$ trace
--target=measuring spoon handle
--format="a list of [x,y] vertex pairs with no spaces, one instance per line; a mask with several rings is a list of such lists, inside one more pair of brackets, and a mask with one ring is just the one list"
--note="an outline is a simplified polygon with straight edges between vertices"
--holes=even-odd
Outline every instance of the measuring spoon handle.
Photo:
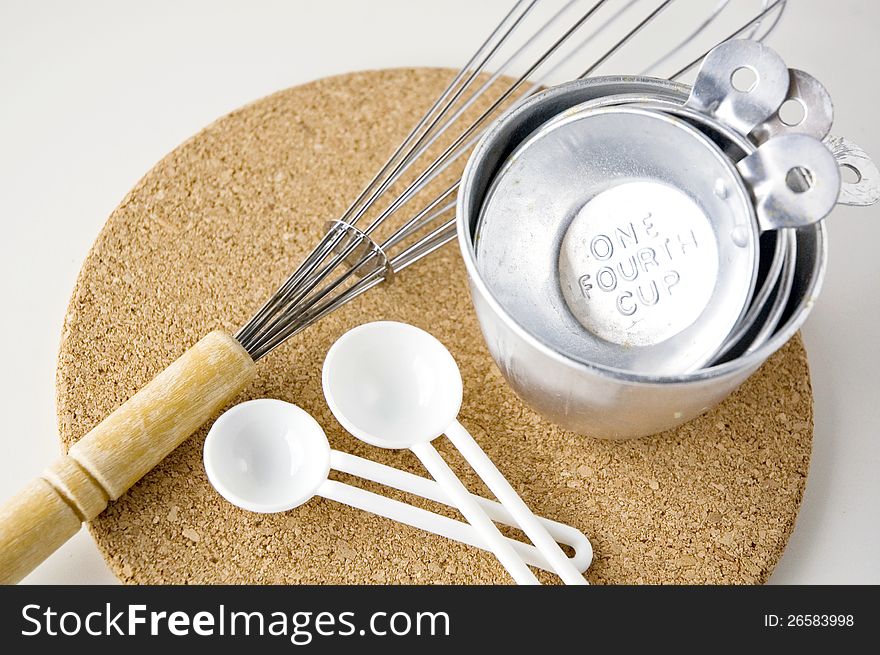
[[455,505],[483,538],[492,551],[518,584],[526,584],[535,585],[540,584],[526,564],[488,516],[480,507],[448,465],[430,443],[420,443],[411,448],[430,474],[446,492]]
[[[469,524],[357,487],[333,480],[326,480],[317,491],[317,495],[434,534],[484,550],[489,550],[482,536]],[[508,539],[518,556],[529,564],[550,572],[554,571],[540,552],[533,545],[514,540]]]
[[489,488],[511,514],[518,524],[553,566],[555,571],[567,585],[586,585],[587,581],[571,562],[556,542],[469,433],[457,420],[446,430],[445,434]]
[[[454,506],[436,481],[371,460],[333,449],[331,453],[331,468],[346,473],[449,506]],[[538,519],[556,541],[573,549],[575,554],[569,559],[579,571],[586,571],[592,562],[593,550],[589,539],[579,530],[571,526],[539,516]],[[504,506],[497,502],[475,494],[470,494],[492,520],[511,527],[518,527],[516,522]],[[530,544],[512,540],[521,556],[528,552],[527,563],[549,571],[555,572],[544,557]],[[483,548],[483,543],[468,524],[453,520],[454,525],[467,528],[467,535],[477,543],[446,534],[444,536]],[[426,510],[420,510],[432,516],[440,516]]]

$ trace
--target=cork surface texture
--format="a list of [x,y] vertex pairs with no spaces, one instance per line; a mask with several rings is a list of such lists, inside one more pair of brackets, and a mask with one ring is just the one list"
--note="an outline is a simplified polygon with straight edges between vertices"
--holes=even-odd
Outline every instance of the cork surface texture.
[[[237,398],[279,397],[304,407],[324,426],[333,447],[425,475],[410,452],[380,450],[353,440],[333,419],[322,397],[320,377],[323,358],[332,342],[351,327],[372,320],[402,320],[429,330],[448,346],[462,369],[465,388],[461,420],[536,513],[574,525],[590,536],[596,555],[587,577],[594,583],[761,583],[768,578],[793,528],[808,472],[812,437],[812,401],[807,358],[797,336],[720,407],[679,429],[648,439],[611,443],[558,430],[526,407],[507,387],[484,346],[469,299],[465,270],[454,243],[323,320],[259,362],[257,379]],[[349,74],[283,91],[231,113],[180,146],[148,173],[113,212],[83,266],[66,318],[57,371],[57,407],[62,443],[67,448],[209,330],[236,331],[276,288],[322,234],[325,221],[338,216],[452,76],[448,70],[404,69]],[[509,578],[492,555],[318,497],[285,514],[259,515],[237,509],[217,495],[207,481],[201,457],[206,425],[89,525],[113,572],[125,583],[509,583]],[[443,438],[437,446],[471,489],[487,493]],[[457,516],[425,500],[416,504]]]

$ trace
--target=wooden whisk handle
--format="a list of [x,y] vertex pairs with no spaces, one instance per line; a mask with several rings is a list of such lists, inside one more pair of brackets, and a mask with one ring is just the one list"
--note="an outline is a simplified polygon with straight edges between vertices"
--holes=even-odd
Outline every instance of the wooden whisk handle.
[[79,530],[81,523],[92,519],[105,509],[109,501],[118,498],[212,416],[230,402],[254,378],[255,364],[251,357],[234,338],[222,332],[212,332],[202,339],[75,444],[37,479],[30,483],[0,509],[0,584],[13,584],[20,580]]

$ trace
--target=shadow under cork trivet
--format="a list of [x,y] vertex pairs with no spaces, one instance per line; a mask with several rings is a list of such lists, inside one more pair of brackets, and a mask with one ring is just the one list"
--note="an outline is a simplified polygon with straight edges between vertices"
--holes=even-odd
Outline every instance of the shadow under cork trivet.
[[[324,354],[336,338],[358,324],[383,318],[408,322],[428,330],[447,345],[461,367],[465,385],[461,420],[536,513],[574,525],[591,537],[596,557],[587,577],[594,583],[752,583],[765,581],[781,555],[795,522],[808,471],[812,437],[812,399],[806,355],[797,336],[719,408],[680,428],[656,437],[626,442],[601,441],[563,432],[525,407],[507,387],[483,345],[456,245],[451,245],[318,323],[258,363],[258,376],[237,401],[269,396],[295,402],[317,418],[334,447],[424,475],[412,454],[375,449],[349,438],[332,418],[322,397],[320,375]],[[59,426],[63,444],[69,446],[207,332],[217,327],[232,333],[261,305],[322,235],[325,221],[340,214],[452,76],[451,70],[400,69],[349,74],[283,91],[231,113],[180,146],[144,177],[112,214],[83,266],[66,318],[57,373]],[[319,498],[282,515],[252,515],[225,502],[208,484],[200,456],[207,425],[90,524],[91,531],[115,574],[128,583],[508,583],[510,578],[490,554]],[[442,440],[438,446],[471,489],[487,493]]]

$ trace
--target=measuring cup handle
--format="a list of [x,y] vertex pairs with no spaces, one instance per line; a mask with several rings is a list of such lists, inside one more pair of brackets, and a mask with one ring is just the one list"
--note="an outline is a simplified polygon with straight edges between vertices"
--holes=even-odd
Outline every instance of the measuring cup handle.
[[[448,506],[453,506],[447,495],[436,481],[371,460],[333,449],[331,453],[331,468]],[[569,525],[539,516],[539,520],[558,543],[571,547],[575,551],[570,560],[580,572],[586,571],[592,562],[593,552],[589,539],[579,530]],[[475,494],[470,494],[493,521],[513,527],[519,526],[504,506],[497,502]],[[553,572],[554,570],[541,555],[535,556],[538,552],[533,545],[511,540],[528,564]],[[476,539],[476,543],[448,534],[443,535],[485,549],[483,542],[466,523],[452,520],[456,526],[467,526],[468,535]]]
[[455,420],[445,432],[447,436],[489,488],[511,514],[523,530],[553,566],[555,571],[567,585],[586,585],[587,581],[568,559],[559,546],[498,469],[463,426]]
[[506,569],[518,584],[540,584],[531,571],[483,510],[479,506],[433,446],[429,443],[415,444],[411,449],[432,476],[443,488],[468,521],[481,535]]

